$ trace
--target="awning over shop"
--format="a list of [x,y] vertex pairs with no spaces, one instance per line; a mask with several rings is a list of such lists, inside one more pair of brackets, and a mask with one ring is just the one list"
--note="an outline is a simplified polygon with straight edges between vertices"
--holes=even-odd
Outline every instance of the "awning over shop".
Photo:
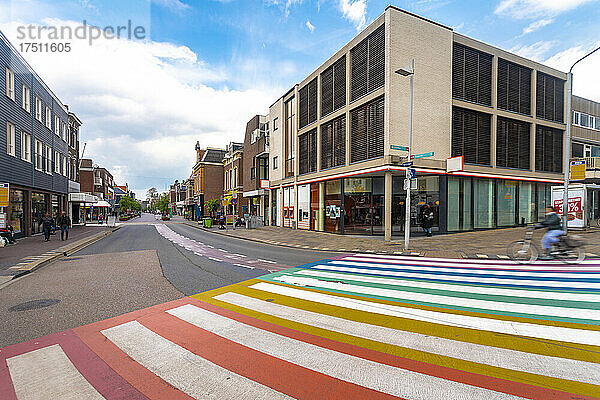
[[96,205],[95,203],[95,207],[105,207],[109,208],[112,206],[109,203],[103,200],[99,201]]
[[95,196],[87,193],[69,193],[68,198],[70,202],[81,203],[91,203],[95,204],[99,201],[98,197]]

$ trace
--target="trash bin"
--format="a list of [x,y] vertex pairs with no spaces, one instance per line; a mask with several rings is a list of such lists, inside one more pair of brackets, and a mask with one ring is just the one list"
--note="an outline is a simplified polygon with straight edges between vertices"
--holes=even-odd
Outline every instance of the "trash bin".
[[203,224],[205,228],[211,228],[212,226],[212,219],[210,218],[204,218],[203,220]]

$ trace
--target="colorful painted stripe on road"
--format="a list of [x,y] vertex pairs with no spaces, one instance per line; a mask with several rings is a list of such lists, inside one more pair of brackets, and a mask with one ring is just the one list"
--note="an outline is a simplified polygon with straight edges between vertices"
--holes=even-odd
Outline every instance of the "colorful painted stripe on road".
[[[27,391],[49,361],[56,367],[52,374],[37,380],[51,395],[67,398],[69,393],[83,393],[77,398],[228,399],[465,399],[600,399],[600,293],[593,286],[600,274],[600,265],[568,266],[542,265],[523,268],[504,263],[477,263],[424,259],[422,269],[414,259],[359,254],[339,257],[275,273],[95,323],[0,351],[0,398],[37,399],[35,391]],[[83,356],[73,351],[81,347]]]

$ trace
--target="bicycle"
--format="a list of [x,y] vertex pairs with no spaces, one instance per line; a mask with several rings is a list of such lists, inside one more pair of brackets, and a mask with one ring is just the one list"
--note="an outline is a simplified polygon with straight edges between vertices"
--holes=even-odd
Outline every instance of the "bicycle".
[[[585,253],[583,249],[583,243],[577,236],[561,235],[558,242],[551,248],[550,253],[556,260],[570,264],[577,264],[582,262],[585,258]],[[539,254],[538,248],[533,242],[533,234],[535,230],[535,226],[529,226],[526,231],[524,239],[512,242],[507,249],[507,254],[512,260],[523,264],[532,263],[538,260]]]

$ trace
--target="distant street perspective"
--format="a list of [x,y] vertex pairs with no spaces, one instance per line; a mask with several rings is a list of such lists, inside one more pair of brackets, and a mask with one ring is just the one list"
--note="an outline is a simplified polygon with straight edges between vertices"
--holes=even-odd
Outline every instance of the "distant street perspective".
[[479,1],[291,0],[198,1],[182,0],[11,0],[0,2],[0,231],[0,400],[386,400],[600,400],[600,22],[599,0],[507,0]]

